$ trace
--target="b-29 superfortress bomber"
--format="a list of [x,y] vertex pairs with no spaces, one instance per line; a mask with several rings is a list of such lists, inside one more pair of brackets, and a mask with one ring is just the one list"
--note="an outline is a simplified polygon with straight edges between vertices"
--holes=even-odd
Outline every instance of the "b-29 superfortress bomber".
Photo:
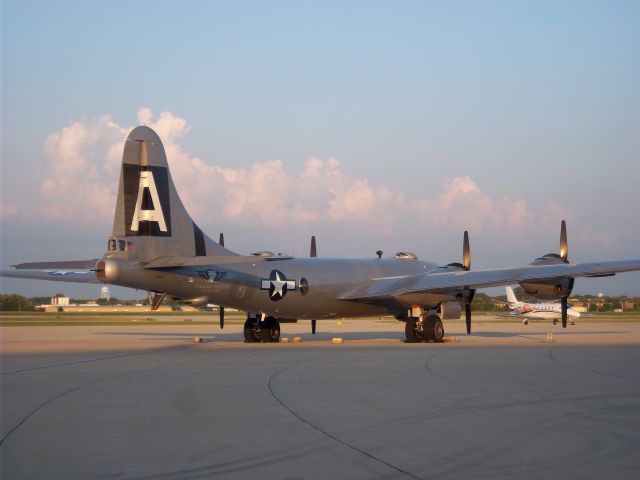
[[229,307],[248,312],[244,328],[245,342],[278,342],[280,335],[280,324],[305,319],[310,320],[314,334],[317,320],[391,315],[405,324],[406,342],[441,341],[445,335],[443,321],[459,317],[464,309],[467,333],[471,333],[471,303],[477,289],[519,283],[527,293],[542,299],[560,299],[562,324],[566,328],[568,301],[575,278],[611,276],[621,272],[640,270],[640,259],[573,264],[568,259],[566,224],[562,220],[559,253],[549,253],[522,267],[479,271],[472,271],[468,233],[464,232],[462,261],[440,266],[431,262],[418,260],[414,254],[401,252],[390,258],[350,259],[317,257],[314,237],[309,259],[264,252],[241,256],[226,248],[223,235],[217,242],[208,237],[193,221],[184,207],[171,178],[164,148],[158,135],[150,127],[138,126],[131,131],[125,143],[112,233],[107,242],[107,252],[99,259],[74,261],[23,263],[1,272],[0,276],[88,283],[105,283],[153,292],[155,308],[166,295],[192,305],[216,304],[220,306],[220,327],[224,328],[224,308]]

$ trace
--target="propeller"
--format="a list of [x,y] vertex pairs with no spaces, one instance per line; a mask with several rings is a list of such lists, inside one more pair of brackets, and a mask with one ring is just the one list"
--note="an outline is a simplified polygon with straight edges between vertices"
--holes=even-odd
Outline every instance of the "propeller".
[[316,241],[316,237],[312,235],[311,240],[310,253],[310,257],[314,258],[317,257]]
[[[561,312],[563,323],[563,327],[566,328],[566,324],[568,312],[568,299],[574,284],[574,278],[570,277],[558,277],[558,278],[537,282],[520,282],[520,285],[524,288],[527,293],[537,295],[543,294],[545,298],[561,298]],[[561,224],[559,253],[548,253],[534,260],[531,265],[536,266],[569,264],[568,253],[568,241],[566,221],[562,219]]]
[[471,258],[469,238],[468,231],[464,231],[463,246],[463,267],[466,271],[470,270],[471,264]]
[[[223,306],[219,306],[219,324],[221,329],[224,329],[224,319],[225,311]],[[224,234],[221,232],[219,235],[219,242],[218,242],[220,246],[224,247]]]
[[[316,238],[317,237],[313,236],[311,238],[310,253],[310,257],[315,258],[317,257]],[[312,334],[315,335],[316,333],[316,321],[314,318],[311,322]]]
[[568,247],[567,232],[565,219],[561,221],[560,245],[560,258],[566,262],[568,262]]
[[[567,236],[566,221],[562,219],[561,223],[560,244],[560,257],[564,262],[568,263],[568,241]],[[564,329],[567,325],[568,307],[568,295],[561,298],[561,305],[562,325]]]
[[[466,271],[470,270],[471,264],[471,258],[470,245],[468,232],[465,229],[463,239],[463,259],[462,268]],[[465,301],[465,312],[466,330],[467,334],[471,334],[471,323],[472,319],[471,310],[471,302],[473,298],[475,291],[471,289],[471,293]]]

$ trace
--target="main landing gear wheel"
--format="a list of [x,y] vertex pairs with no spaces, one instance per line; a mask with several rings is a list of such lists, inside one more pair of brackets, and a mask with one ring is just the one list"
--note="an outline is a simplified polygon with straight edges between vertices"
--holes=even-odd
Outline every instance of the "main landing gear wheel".
[[435,315],[428,315],[424,321],[424,335],[427,340],[431,340],[435,342],[442,342],[445,334],[443,324],[439,316]]
[[431,314],[433,315],[424,315],[419,318],[411,317],[406,320],[405,325],[405,329],[406,343],[418,343],[426,341],[442,342],[445,334],[443,324],[439,316]]
[[405,331],[406,343],[419,343],[425,340],[424,333],[423,323],[418,318],[414,317],[409,317],[405,322]]
[[280,334],[280,326],[278,321],[275,317],[267,316],[260,324],[260,328],[262,335],[262,341],[264,342],[275,343],[279,342]]
[[262,341],[262,332],[257,324],[259,323],[257,318],[248,316],[245,322],[243,331],[244,335],[245,343],[256,343]]

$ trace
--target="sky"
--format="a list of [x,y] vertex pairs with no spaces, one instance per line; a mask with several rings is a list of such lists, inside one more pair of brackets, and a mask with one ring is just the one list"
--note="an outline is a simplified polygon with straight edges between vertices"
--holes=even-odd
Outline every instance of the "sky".
[[[176,186],[195,221],[214,239],[223,230],[228,247],[240,253],[268,250],[307,255],[310,235],[317,235],[319,255],[327,257],[373,257],[376,252],[413,251],[420,258],[443,264],[460,260],[463,230],[470,232],[473,269],[519,266],[558,248],[560,220],[567,219],[571,261],[640,258],[640,157],[640,1],[461,1],[457,2],[299,1],[112,1],[108,2],[3,0],[2,7],[2,125],[1,268],[23,261],[84,259],[102,256],[111,230],[123,140],[134,125],[145,124],[155,128],[163,140]],[[3,293],[97,295],[100,287],[1,279]],[[640,273],[578,281],[574,292],[640,295]],[[143,293],[112,288],[112,295],[142,297]]]

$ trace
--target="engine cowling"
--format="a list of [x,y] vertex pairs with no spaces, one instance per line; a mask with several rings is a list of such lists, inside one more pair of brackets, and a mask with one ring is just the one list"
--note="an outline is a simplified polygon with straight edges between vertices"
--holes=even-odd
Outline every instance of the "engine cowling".
[[573,278],[562,278],[547,282],[523,282],[519,285],[524,289],[527,294],[531,295],[543,300],[550,300],[570,296],[574,282]]
[[95,269],[98,280],[104,283],[115,283],[119,278],[121,274],[121,264],[122,262],[116,259],[104,259],[97,262]]

